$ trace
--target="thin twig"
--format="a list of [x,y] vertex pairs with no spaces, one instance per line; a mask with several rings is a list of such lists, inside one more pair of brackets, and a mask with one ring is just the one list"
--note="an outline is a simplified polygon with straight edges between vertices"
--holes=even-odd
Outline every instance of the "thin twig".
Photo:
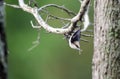
[[35,26],[31,20],[30,22],[32,27],[35,28],[41,28],[41,26]]
[[82,36],[87,37],[93,37],[93,35],[85,34],[81,33]]
[[52,15],[53,14],[49,14],[49,16],[54,18],[57,19],[65,21],[71,21],[71,19],[65,18],[60,17]]
[[45,20],[46,24],[48,22],[49,16],[48,14]]
[[90,32],[93,33],[93,30],[86,30],[86,32]]
[[51,14],[47,11],[45,10],[44,12],[42,9],[43,12],[47,14],[48,17],[52,17],[52,18],[61,20],[66,21],[70,21],[72,20],[68,18],[64,18],[56,16]]
[[22,8],[20,6],[11,4],[8,4],[4,2],[4,5],[9,6],[15,8]]
[[38,11],[40,11],[48,7],[53,7],[64,10],[66,12],[69,14],[71,14],[75,16],[76,14],[70,10],[64,7],[65,6],[61,6],[54,4],[49,4],[45,5],[39,8]]
[[33,42],[32,45],[33,43],[32,47],[31,47],[27,50],[30,51],[37,47],[40,43],[40,30],[39,28],[38,35],[36,41]]
[[80,40],[86,42],[90,42],[88,40],[81,38],[80,39]]

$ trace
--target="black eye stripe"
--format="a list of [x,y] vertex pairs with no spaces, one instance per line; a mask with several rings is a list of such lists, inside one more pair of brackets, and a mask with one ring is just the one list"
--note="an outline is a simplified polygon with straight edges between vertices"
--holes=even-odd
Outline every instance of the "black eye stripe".
[[77,48],[80,48],[78,45],[74,44]]

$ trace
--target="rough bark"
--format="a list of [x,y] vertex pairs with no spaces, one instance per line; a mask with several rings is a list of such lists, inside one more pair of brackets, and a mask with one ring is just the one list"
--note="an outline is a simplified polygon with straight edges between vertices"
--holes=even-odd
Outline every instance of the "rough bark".
[[7,79],[7,48],[6,39],[4,27],[4,9],[3,0],[0,0],[0,79]]
[[94,20],[95,25],[94,30],[94,47],[93,64],[92,68],[93,72],[92,73],[93,79],[120,79],[120,0],[95,0],[95,4],[94,11],[95,9]]

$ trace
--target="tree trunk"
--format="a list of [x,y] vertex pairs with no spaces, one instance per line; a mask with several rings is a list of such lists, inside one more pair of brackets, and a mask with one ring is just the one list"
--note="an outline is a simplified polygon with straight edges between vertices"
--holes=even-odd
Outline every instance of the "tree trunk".
[[3,0],[0,0],[0,79],[7,79],[7,49],[6,40],[4,26],[4,9]]
[[94,20],[95,25],[94,30],[94,47],[93,64],[92,68],[93,72],[92,73],[93,79],[120,79],[120,0],[95,0],[95,4],[94,11],[95,9]]

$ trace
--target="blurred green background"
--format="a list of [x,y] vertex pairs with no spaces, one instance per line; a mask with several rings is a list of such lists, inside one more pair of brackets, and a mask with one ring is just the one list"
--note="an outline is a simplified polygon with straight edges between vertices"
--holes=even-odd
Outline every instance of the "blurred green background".
[[[67,41],[62,37],[64,36],[60,35],[48,33],[43,29],[41,29],[40,34],[40,43],[37,47],[30,51],[27,50],[33,46],[32,42],[33,42],[36,40],[38,33],[37,29],[33,29],[31,26],[30,22],[31,20],[35,21],[34,17],[30,14],[21,10],[22,9],[17,9],[6,6],[5,11],[6,9],[6,25],[7,39],[9,51],[9,55],[8,59],[9,63],[8,62],[9,73],[8,78],[11,79],[91,79],[92,72],[91,69],[92,63],[93,43],[93,39],[90,37],[86,37],[87,40],[89,40],[89,43],[84,42],[82,41],[80,42],[81,46],[81,48],[83,51],[81,55],[79,55],[79,51],[72,49],[69,47]],[[80,5],[78,0],[35,0],[38,2],[39,6],[43,6],[43,5],[52,3],[60,5],[63,5],[76,13],[78,12],[79,8]],[[91,5],[90,8],[90,17],[92,23],[93,21],[93,5]],[[6,0],[6,3],[13,4],[18,4],[17,1],[18,0]],[[60,27],[60,24],[56,22],[49,22],[51,25],[57,27],[57,26]],[[59,11],[57,11],[53,9],[49,10],[54,13],[59,14]],[[93,26],[90,26],[89,29],[93,29]]]

